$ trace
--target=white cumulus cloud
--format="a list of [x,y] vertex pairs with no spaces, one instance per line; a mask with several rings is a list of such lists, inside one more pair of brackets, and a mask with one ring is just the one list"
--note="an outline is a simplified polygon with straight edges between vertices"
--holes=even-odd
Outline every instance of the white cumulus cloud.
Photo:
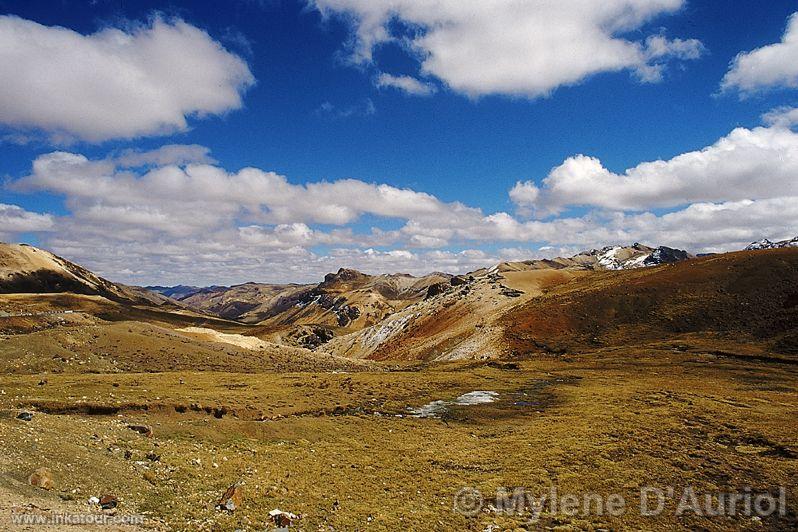
[[762,118],[765,123],[772,126],[790,128],[798,124],[798,108],[792,107],[779,107],[768,112],[763,115]]
[[674,13],[683,6],[685,0],[503,0],[481,1],[443,0],[311,0],[325,16],[341,16],[350,21],[353,29],[352,60],[358,63],[373,62],[375,48],[390,42],[398,43],[419,59],[421,72],[440,79],[455,91],[474,97],[489,94],[500,94],[533,97],[546,96],[559,86],[577,84],[592,75],[604,72],[633,71],[642,81],[658,81],[667,59],[696,59],[704,48],[694,39],[670,41],[659,34],[641,41],[627,37],[657,16]]
[[33,213],[15,205],[0,203],[0,239],[8,241],[13,239],[17,233],[50,231],[54,229],[54,221],[53,216],[46,214]]
[[725,91],[737,89],[742,95],[746,95],[773,88],[798,88],[798,11],[789,17],[786,30],[781,42],[764,46],[748,52],[740,53],[732,62],[729,70],[723,79],[720,88]]
[[798,133],[782,127],[758,127],[753,129],[739,128],[704,149],[681,154],[667,161],[661,160],[642,163],[619,174],[609,171],[597,158],[584,155],[577,155],[569,158],[549,173],[540,186],[531,181],[517,183],[510,192],[511,199],[523,209],[531,210],[540,216],[556,214],[571,206],[586,206],[617,210],[641,211],[646,209],[674,207],[691,203],[763,199],[798,195]]
[[53,140],[62,142],[78,139],[91,142],[164,134],[187,130],[190,116],[218,115],[242,106],[242,93],[255,82],[247,64],[239,57],[229,52],[205,32],[183,21],[155,18],[148,23],[121,28],[106,28],[87,36],[63,27],[45,26],[32,21],[12,16],[0,16],[0,123],[13,128],[40,130],[46,132]]

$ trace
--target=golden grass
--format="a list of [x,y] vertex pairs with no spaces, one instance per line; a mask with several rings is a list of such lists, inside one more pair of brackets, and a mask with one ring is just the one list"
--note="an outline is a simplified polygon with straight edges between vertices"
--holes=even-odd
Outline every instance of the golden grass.
[[[55,496],[78,497],[77,508],[91,495],[111,492],[120,497],[124,513],[146,512],[153,524],[180,530],[263,529],[272,507],[303,514],[300,524],[305,531],[331,525],[337,530],[481,530],[490,523],[513,529],[529,518],[485,513],[471,519],[452,511],[453,496],[460,488],[471,485],[489,494],[501,487],[522,486],[542,495],[553,484],[562,493],[622,493],[631,501],[641,486],[648,484],[716,491],[796,486],[798,467],[794,453],[798,447],[796,376],[795,366],[719,358],[699,353],[673,351],[663,348],[613,351],[599,354],[524,362],[517,372],[474,363],[445,364],[390,372],[250,374],[184,372],[105,375],[49,375],[43,386],[36,375],[2,377],[0,404],[6,415],[0,419],[1,464],[4,474],[20,483],[35,467],[50,466],[59,484]],[[676,518],[671,510],[656,518],[641,517],[634,506],[625,517],[545,515],[543,524],[574,529],[703,527],[710,530],[795,526],[795,510],[784,520],[758,523],[747,518]],[[408,407],[474,390],[493,390],[502,394],[499,403],[454,409],[443,420],[396,417]],[[219,496],[236,480],[243,480],[246,497],[243,507],[229,515],[213,508]],[[33,405],[52,414],[37,414],[29,424],[12,418],[15,411]],[[148,439],[124,427],[127,422],[153,425],[155,436]],[[110,415],[87,415],[100,407],[119,409]],[[155,474],[154,485],[143,478],[147,469]],[[145,458],[150,451],[160,456],[157,462]],[[797,500],[791,492],[788,503],[793,508]],[[528,406],[513,405],[522,398]]]

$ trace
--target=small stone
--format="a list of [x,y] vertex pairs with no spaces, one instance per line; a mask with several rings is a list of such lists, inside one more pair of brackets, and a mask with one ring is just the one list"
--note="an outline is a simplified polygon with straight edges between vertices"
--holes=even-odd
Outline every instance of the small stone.
[[100,507],[105,510],[113,509],[117,507],[118,501],[117,497],[113,495],[103,495],[99,500]]
[[232,512],[239,507],[240,507],[243,501],[243,490],[241,481],[238,481],[229,487],[220,499],[216,508]]
[[153,437],[153,431],[151,427],[147,425],[138,425],[132,424],[127,426],[129,429],[139,433],[147,437]]
[[91,496],[88,500],[88,504],[93,505],[99,505],[100,501],[100,499],[99,498],[95,496]]
[[47,468],[42,467],[34,471],[29,478],[29,484],[47,490],[53,489],[55,484],[53,480],[51,471]]
[[33,417],[34,414],[31,412],[24,411],[19,413],[16,417],[18,419],[25,421],[31,421]]
[[290,512],[285,512],[278,509],[274,509],[268,513],[277,527],[287,527],[291,526],[293,520],[299,519],[299,516]]
[[155,473],[151,471],[145,471],[143,475],[144,480],[145,480],[151,484],[155,485],[157,481],[157,477]]
[[146,458],[151,461],[156,462],[156,461],[160,461],[161,456],[154,452],[155,451],[150,451],[146,454]]

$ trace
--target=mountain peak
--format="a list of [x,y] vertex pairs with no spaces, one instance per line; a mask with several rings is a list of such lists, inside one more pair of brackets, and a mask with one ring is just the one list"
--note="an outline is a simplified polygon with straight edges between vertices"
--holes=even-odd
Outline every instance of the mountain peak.
[[773,249],[789,247],[798,247],[798,236],[790,240],[785,240],[774,242],[766,238],[752,243],[747,246],[744,250],[752,250]]
[[335,273],[328,273],[324,279],[324,284],[330,284],[336,282],[348,282],[363,279],[369,277],[368,275],[353,269],[341,268]]

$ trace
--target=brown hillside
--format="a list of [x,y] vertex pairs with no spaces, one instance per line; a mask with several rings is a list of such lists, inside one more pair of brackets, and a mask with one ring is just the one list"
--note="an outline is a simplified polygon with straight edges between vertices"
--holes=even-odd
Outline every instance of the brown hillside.
[[176,303],[170,299],[143,289],[113,283],[96,275],[88,270],[48,251],[24,244],[10,244],[0,243],[0,294],[46,293],[69,293],[87,295],[98,295],[117,302],[159,305]]
[[706,257],[657,268],[594,273],[574,280],[508,313],[502,320],[510,353],[521,354],[544,351],[561,352],[668,339],[690,334],[713,335],[740,341],[759,342],[778,352],[798,353],[798,249],[777,249],[733,253]]

